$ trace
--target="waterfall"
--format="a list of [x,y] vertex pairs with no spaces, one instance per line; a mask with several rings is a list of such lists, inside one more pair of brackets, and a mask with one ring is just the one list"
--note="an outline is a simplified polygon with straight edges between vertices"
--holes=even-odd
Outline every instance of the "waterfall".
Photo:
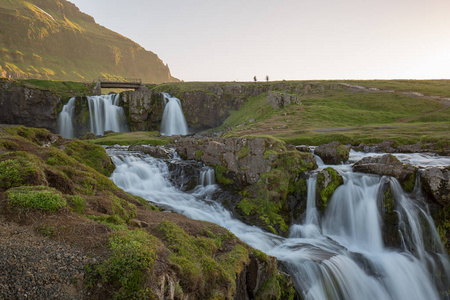
[[96,135],[103,135],[105,131],[110,130],[116,132],[124,132],[129,131],[128,126],[126,122],[126,117],[123,108],[119,106],[119,102],[120,94],[110,94],[112,95],[89,96],[87,98],[89,107],[90,119],[90,130]]
[[73,121],[73,117],[75,109],[75,99],[73,96],[68,102],[68,103],[64,105],[62,110],[59,115],[57,121],[57,127],[58,133],[62,135],[65,138],[74,138]]
[[166,136],[179,135],[188,135],[188,129],[186,121],[183,112],[180,100],[175,97],[171,97],[168,93],[163,93],[164,110],[161,125],[161,134]]
[[204,186],[212,185],[215,184],[215,173],[214,169],[208,167],[200,171],[199,180],[199,185]]
[[295,284],[297,290],[307,299],[403,299],[408,300],[437,299],[449,297],[448,290],[450,279],[450,263],[437,234],[434,224],[428,213],[419,193],[405,193],[395,179],[387,178],[395,198],[404,245],[402,249],[389,249],[383,244],[382,221],[377,204],[379,193],[386,181],[384,177],[353,173],[347,169],[340,174],[344,177],[344,184],[338,188],[332,197],[324,214],[320,218],[315,206],[314,198],[316,181],[315,175],[308,178],[308,195],[305,223],[292,225],[289,238],[280,237],[264,231],[254,226],[247,225],[233,218],[230,212],[212,199],[213,193],[219,191],[219,187],[215,185],[198,186],[193,193],[184,193],[176,189],[168,180],[168,168],[164,161],[144,155],[136,155],[123,150],[109,149],[108,152],[116,166],[111,178],[117,185],[126,191],[167,207],[191,218],[213,222],[228,229],[244,242],[283,261]]
[[[109,94],[111,95],[89,96],[87,97],[87,101],[89,112],[89,124],[84,124],[90,129],[88,130],[96,135],[103,135],[105,131],[110,130],[116,132],[127,132],[129,129],[124,110],[119,105],[120,94]],[[76,99],[72,97],[67,104],[63,106],[62,110],[58,117],[57,123],[58,127],[58,133],[62,135],[65,138],[74,138],[78,129],[74,127],[74,123],[81,124],[84,120],[74,120],[77,116],[75,109]],[[82,132],[80,135],[86,134],[88,132]]]

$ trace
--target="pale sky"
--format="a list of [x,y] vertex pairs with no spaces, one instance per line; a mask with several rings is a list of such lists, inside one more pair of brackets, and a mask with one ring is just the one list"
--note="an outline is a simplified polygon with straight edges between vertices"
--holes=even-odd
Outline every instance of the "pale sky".
[[94,17],[96,22],[131,39],[146,49],[154,52],[168,65],[173,76],[186,81],[251,81],[256,74],[258,80],[264,80],[267,74],[271,80],[336,79],[450,79],[450,0],[232,0],[70,0],[84,12]]

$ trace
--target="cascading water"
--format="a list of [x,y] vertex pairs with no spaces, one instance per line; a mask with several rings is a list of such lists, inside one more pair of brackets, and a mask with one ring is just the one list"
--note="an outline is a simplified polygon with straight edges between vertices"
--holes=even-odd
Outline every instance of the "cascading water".
[[[87,97],[87,101],[89,109],[89,131],[97,135],[103,135],[105,131],[110,130],[116,132],[127,132],[129,129],[124,110],[119,105],[120,94],[109,94],[111,95],[89,96]],[[76,128],[74,128],[74,118],[76,114],[75,109],[75,98],[71,98],[67,104],[63,106],[61,113],[59,114],[57,122],[58,126],[58,132],[65,138],[74,138],[76,134]]]
[[171,97],[168,93],[163,93],[164,109],[161,125],[161,134],[166,136],[179,135],[188,135],[188,129],[186,121],[183,112],[180,100],[175,97]]
[[112,94],[110,95],[91,96],[87,97],[88,101],[90,117],[90,127],[91,131],[96,135],[103,135],[105,131],[110,130],[117,132],[124,132],[129,131],[127,123],[125,114],[123,108],[119,106],[120,94]]
[[58,117],[57,122],[57,129],[59,133],[60,134],[65,138],[73,138],[74,136],[73,123],[73,117],[75,109],[75,97],[71,97],[67,104],[63,106],[63,108]]
[[404,244],[403,249],[389,249],[383,244],[382,233],[382,221],[377,206],[378,196],[386,178],[365,175],[351,172],[350,168],[343,166],[338,168],[344,179],[344,184],[336,190],[324,215],[320,217],[315,207],[314,195],[316,180],[313,175],[308,181],[308,199],[305,223],[291,226],[289,238],[283,238],[266,232],[256,227],[247,225],[233,218],[229,212],[211,199],[211,195],[218,189],[217,185],[198,186],[192,193],[184,193],[176,189],[167,179],[169,171],[166,164],[161,160],[116,149],[108,149],[109,153],[117,167],[111,178],[120,187],[127,191],[184,214],[191,218],[213,222],[230,230],[243,241],[256,248],[276,257],[283,262],[294,280],[297,290],[307,299],[437,299],[449,297],[450,267],[449,259],[443,248],[431,219],[426,211],[425,206],[419,195],[405,193],[395,179],[388,178],[396,201]]
[[200,171],[199,180],[199,184],[202,186],[206,186],[215,184],[215,174],[214,169],[210,168],[206,168]]

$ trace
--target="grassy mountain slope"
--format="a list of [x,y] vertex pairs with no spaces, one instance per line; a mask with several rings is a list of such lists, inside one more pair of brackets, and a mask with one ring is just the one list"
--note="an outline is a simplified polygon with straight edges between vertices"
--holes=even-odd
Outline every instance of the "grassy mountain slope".
[[96,23],[92,17],[79,11],[75,5],[65,0],[0,0],[0,76],[18,78],[34,78],[85,81],[90,81],[100,76],[130,78],[141,78],[144,82],[157,83],[175,81],[166,65],[160,60],[156,54],[146,50],[132,41]]

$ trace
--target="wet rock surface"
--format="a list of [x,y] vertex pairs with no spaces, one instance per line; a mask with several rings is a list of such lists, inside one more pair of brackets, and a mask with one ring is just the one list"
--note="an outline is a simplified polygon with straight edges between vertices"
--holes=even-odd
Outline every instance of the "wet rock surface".
[[415,181],[415,176],[417,169],[416,167],[402,163],[394,156],[390,154],[385,154],[385,155],[374,157],[368,157],[364,158],[353,165],[353,171],[358,172],[376,174],[381,176],[385,175],[394,177],[400,182],[402,186],[406,191],[410,191],[413,189]]
[[139,151],[149,155],[156,158],[171,158],[171,152],[167,149],[163,147],[158,146],[144,145],[132,145],[129,147],[129,151]]
[[337,141],[335,141],[328,144],[321,145],[315,148],[314,153],[320,157],[324,162],[326,164],[338,164],[345,163],[349,157],[350,147],[344,145]]
[[435,202],[443,206],[446,206],[450,204],[450,166],[445,167],[429,167],[425,169],[420,170],[419,175],[420,173],[421,185],[422,189],[431,200],[433,202]]
[[337,171],[332,168],[328,167],[318,172],[317,177],[316,202],[316,206],[322,213],[326,209],[328,202],[331,198],[333,194],[338,187],[343,184],[343,180],[342,176],[337,173]]

